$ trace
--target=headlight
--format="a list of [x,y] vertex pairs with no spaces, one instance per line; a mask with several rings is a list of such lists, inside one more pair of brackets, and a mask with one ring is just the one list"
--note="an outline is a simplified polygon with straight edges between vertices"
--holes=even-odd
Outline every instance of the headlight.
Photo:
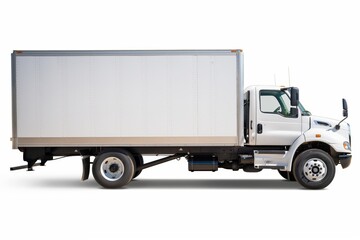
[[344,143],[343,141],[343,146],[345,150],[351,151],[351,147],[349,142],[345,141]]

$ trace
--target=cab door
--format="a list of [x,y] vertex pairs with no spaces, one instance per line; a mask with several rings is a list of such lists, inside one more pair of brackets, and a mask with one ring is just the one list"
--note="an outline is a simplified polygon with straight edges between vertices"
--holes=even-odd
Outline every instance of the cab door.
[[255,145],[274,145],[289,146],[302,134],[301,119],[301,114],[298,108],[291,110],[290,99],[286,92],[277,89],[273,90],[272,89],[266,90],[255,91],[258,96],[257,100],[256,116],[254,116],[256,124],[253,127],[253,133],[255,136]]

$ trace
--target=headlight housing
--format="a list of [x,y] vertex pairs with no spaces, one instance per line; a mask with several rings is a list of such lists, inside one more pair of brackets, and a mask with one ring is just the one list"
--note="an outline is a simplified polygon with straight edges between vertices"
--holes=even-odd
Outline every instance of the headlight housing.
[[345,141],[344,140],[343,145],[344,149],[350,151],[351,151],[351,146],[349,142]]

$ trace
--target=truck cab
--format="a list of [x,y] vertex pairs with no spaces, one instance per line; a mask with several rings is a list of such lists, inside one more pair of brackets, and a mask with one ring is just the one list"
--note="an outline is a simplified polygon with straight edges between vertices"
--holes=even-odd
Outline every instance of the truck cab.
[[351,158],[351,139],[350,124],[343,122],[348,116],[347,102],[343,98],[343,113],[344,119],[340,121],[311,115],[303,106],[299,101],[299,92],[297,88],[286,88],[270,86],[253,86],[245,89],[244,100],[244,132],[245,146],[254,147],[254,167],[259,169],[266,168],[271,168],[278,169],[281,175],[290,180],[296,180],[304,186],[310,188],[318,188],[323,186],[325,181],[330,183],[335,173],[335,165],[340,163],[344,169],[350,164]]

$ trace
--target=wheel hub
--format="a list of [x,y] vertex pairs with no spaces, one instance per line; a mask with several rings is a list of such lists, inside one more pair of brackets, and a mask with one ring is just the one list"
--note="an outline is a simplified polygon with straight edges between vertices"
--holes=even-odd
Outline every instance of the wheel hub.
[[327,173],[327,169],[326,165],[324,161],[318,158],[313,158],[308,160],[307,160],[303,168],[303,172],[305,177],[310,181],[316,181],[314,182],[321,181],[325,177]]
[[315,174],[319,173],[319,167],[315,166],[312,168],[312,172]]
[[113,173],[117,172],[119,170],[119,166],[116,164],[111,164],[109,168],[109,170]]
[[100,171],[103,177],[109,181],[114,181],[118,180],[123,176],[125,167],[124,166],[123,162],[118,158],[116,157],[109,157],[105,159],[104,160],[100,167]]

